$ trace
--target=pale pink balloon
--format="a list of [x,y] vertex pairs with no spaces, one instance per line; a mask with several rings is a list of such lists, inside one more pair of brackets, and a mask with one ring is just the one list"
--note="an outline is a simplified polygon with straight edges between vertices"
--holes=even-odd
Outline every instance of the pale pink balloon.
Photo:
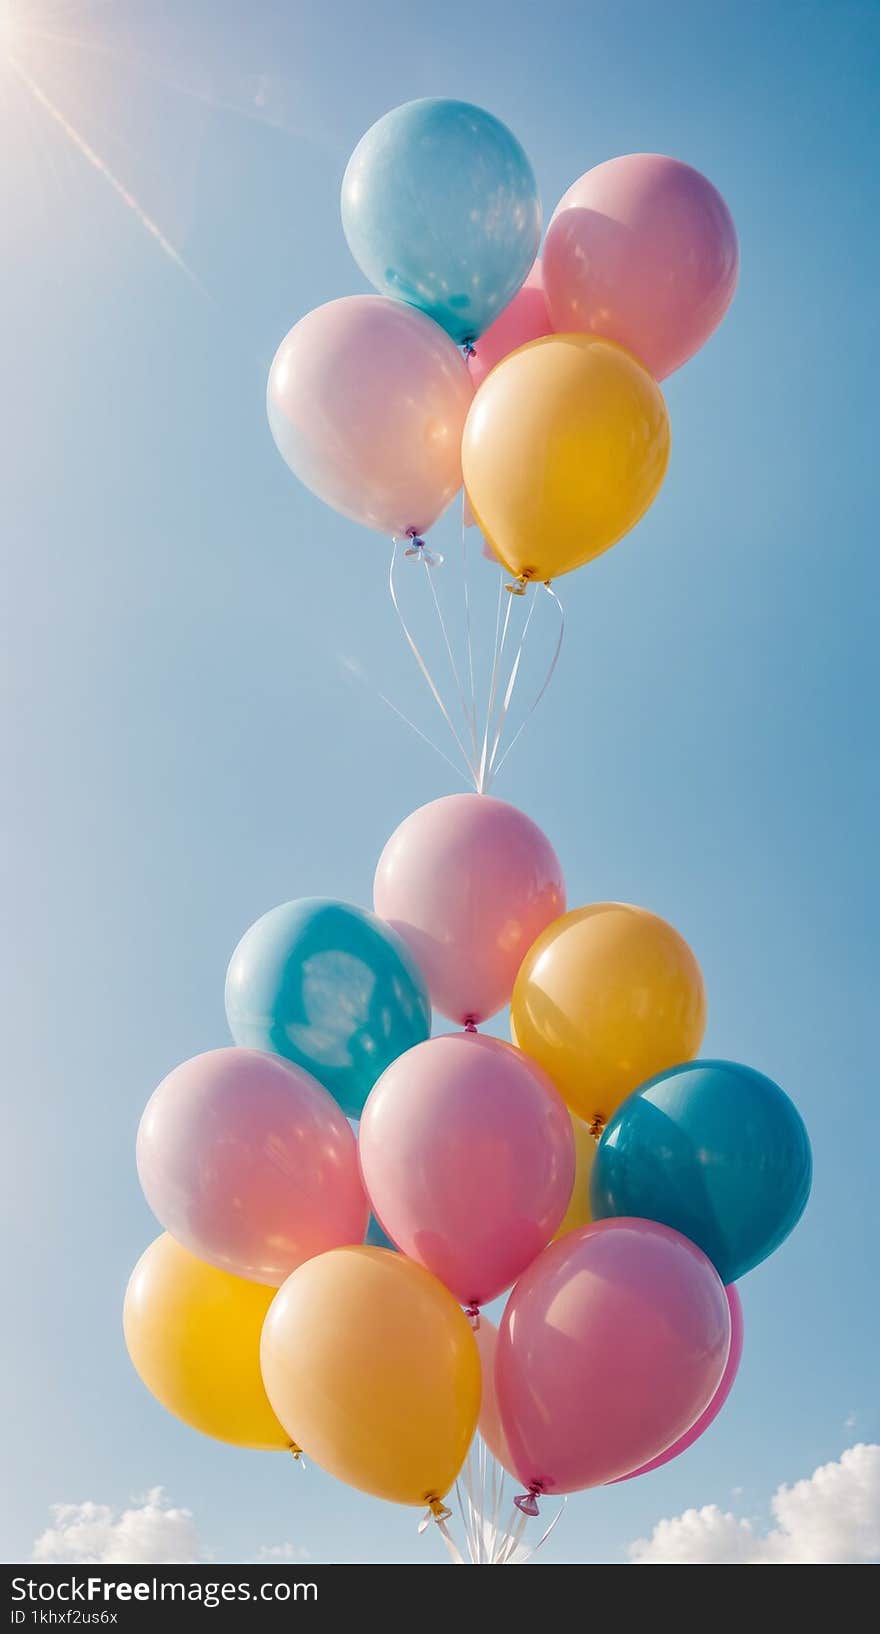
[[148,1203],[165,1229],[198,1258],[247,1279],[277,1287],[302,1262],[331,1248],[362,1242],[369,1211],[359,1174],[355,1138],[344,1114],[321,1085],[302,1069],[271,1054],[229,1046],[188,1059],[162,1081],[146,1106],[137,1137],[137,1168]]
[[552,333],[553,328],[544,292],[541,262],[537,260],[523,285],[507,306],[477,341],[475,353],[470,359],[469,368],[474,387],[478,388],[489,372],[507,355],[521,346]]
[[487,1447],[498,1463],[509,1473],[516,1477],[512,1454],[501,1421],[495,1386],[495,1362],[498,1340],[498,1329],[481,1313],[478,1327],[475,1331],[475,1338],[480,1356],[482,1377],[482,1393],[478,1429]]
[[315,494],[347,517],[386,534],[424,533],[438,518],[461,487],[460,445],[463,426],[474,390],[461,352],[442,328],[412,306],[372,294],[330,301],[302,318],[282,341],[271,366],[267,395],[268,418],[278,449],[296,476]]
[[455,1022],[483,1021],[508,1003],[519,967],[528,949],[547,925],[565,911],[565,889],[560,863],[553,848],[537,825],[516,807],[487,795],[461,794],[444,797],[414,811],[393,833],[380,857],[374,881],[374,910],[406,940],[427,982],[433,1006]]
[[661,381],[699,350],[724,317],[736,289],[739,259],[736,230],[726,203],[709,180],[687,164],[658,154],[631,154],[602,163],[577,180],[559,202],[548,229],[543,256],[543,276],[553,327],[558,332],[591,332],[627,348]]
[[671,1461],[692,1446],[717,1417],[731,1392],[738,1370],[742,1355],[744,1335],[742,1306],[735,1286],[731,1284],[725,1290],[730,1308],[731,1328],[731,1340],[727,1363],[719,1384],[708,1406],[687,1432],[661,1454],[627,1476],[619,1477],[621,1481],[631,1479],[649,1472]]
[[595,1222],[552,1243],[519,1280],[508,1301],[499,1333],[495,1380],[502,1423],[520,1480],[534,1493],[569,1492],[610,1482],[655,1459],[687,1432],[708,1406],[723,1376],[730,1347],[730,1306],[717,1272],[699,1248],[671,1228],[644,1219],[612,1218]]
[[515,1047],[495,1038],[467,1032],[438,1036],[410,1049],[388,1067],[368,1097],[359,1126],[359,1149],[363,1180],[374,1211],[387,1235],[407,1255],[436,1275],[463,1304],[478,1306],[504,1292],[549,1241],[565,1213],[573,1184],[575,1155],[570,1115],[545,1073]]

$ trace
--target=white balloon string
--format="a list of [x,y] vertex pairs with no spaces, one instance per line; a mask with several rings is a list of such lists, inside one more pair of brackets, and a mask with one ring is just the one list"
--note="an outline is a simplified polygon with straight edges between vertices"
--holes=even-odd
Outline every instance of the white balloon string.
[[467,753],[456,728],[428,666],[403,616],[399,604],[395,582],[395,569],[397,558],[397,542],[393,543],[389,577],[389,589],[392,603],[406,640],[432,695],[440,710],[452,734],[467,769],[476,785],[476,770]]
[[505,646],[513,602],[513,597],[508,597],[500,640],[498,636],[501,597],[503,593],[503,579],[499,584],[499,601],[496,613],[496,625],[495,642],[487,708],[477,785],[478,793],[486,793],[486,787],[489,732],[494,713],[500,666]]
[[469,716],[474,763],[478,757],[476,717],[476,692],[473,651],[470,594],[469,555],[465,515],[466,496],[463,491],[462,497],[461,530],[463,579],[470,707]]
[[[471,721],[467,701],[437,592],[432,567],[423,554],[422,559],[434,606],[437,616],[459,697],[466,727],[471,730]],[[473,758],[469,763],[475,777],[476,744],[474,741]]]
[[344,666],[349,674],[355,676],[374,691],[379,699],[436,754],[449,766],[455,775],[466,787],[470,787],[470,781],[445,751],[402,711],[396,703],[385,694],[373,683],[360,666],[346,660]]
[[565,630],[565,617],[563,607],[551,585],[546,584],[542,587],[555,604],[559,615],[559,626],[557,639],[551,662],[543,682],[520,725],[492,771],[492,778],[497,777],[506,760],[528,722],[537,709],[546,691],[555,672],[560,654]]
[[459,1565],[467,1564],[448,1529],[443,1519],[437,1518],[435,1523],[444,1541],[453,1563]]
[[518,646],[511,669],[497,722],[487,770],[487,790],[491,785],[493,770],[504,730],[510,705],[514,692],[529,629],[537,601],[537,595],[533,595],[522,629]]

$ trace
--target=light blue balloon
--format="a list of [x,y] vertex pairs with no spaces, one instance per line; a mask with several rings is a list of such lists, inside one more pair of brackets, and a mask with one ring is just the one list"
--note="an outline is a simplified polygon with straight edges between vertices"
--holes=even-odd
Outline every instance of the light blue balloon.
[[313,898],[288,902],[263,915],[243,936],[232,957],[226,978],[226,1013],[232,1035],[237,1045],[279,1054],[310,1072],[327,1089],[349,1117],[359,1117],[370,1089],[392,1060],[430,1035],[431,1009],[426,985],[404,941],[376,915],[342,902]]
[[423,99],[394,108],[369,129],[354,151],[343,178],[341,202],[343,228],[353,256],[368,279],[380,292],[420,308],[461,344],[474,341],[504,308],[523,283],[534,262],[540,241],[541,209],[535,177],[525,151],[507,127],[487,111],[468,103],[449,99]]
[[797,1224],[809,1198],[812,1173],[811,1147],[805,1126],[791,1099],[772,1081],[749,1067],[721,1061],[703,1061],[682,1065],[645,1083],[623,1102],[607,1125],[597,1149],[591,1176],[591,1208],[594,1219],[638,1216],[670,1226],[697,1244],[714,1264],[725,1285],[736,1280],[776,1250]]

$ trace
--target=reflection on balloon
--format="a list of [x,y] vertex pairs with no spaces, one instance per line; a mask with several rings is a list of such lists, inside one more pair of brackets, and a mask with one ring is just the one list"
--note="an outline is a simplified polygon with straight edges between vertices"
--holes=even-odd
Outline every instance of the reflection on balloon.
[[621,903],[599,903],[570,911],[547,928],[528,953],[518,974],[511,1003],[511,1020],[519,1046],[547,1071],[573,1112],[589,1123],[606,1119],[631,1091],[653,1074],[695,1055],[705,1030],[706,1003],[701,971],[688,945],[673,927],[647,910]]
[[281,342],[270,369],[267,397],[269,423],[279,451],[298,479],[322,500],[347,517],[385,534],[423,533],[439,518],[461,486],[460,447],[462,429],[472,396],[472,384],[463,358],[443,330],[412,308],[373,296],[355,296],[333,301],[302,318]]
[[448,1291],[417,1264],[386,1250],[363,1246],[333,1250],[302,1265],[279,1289],[264,1325],[261,1348],[263,1377],[270,1401],[293,1441],[327,1471],[352,1486],[394,1502],[420,1506],[443,1498],[459,1472],[475,1429],[480,1403],[480,1359],[466,1318]]
[[352,255],[368,279],[380,292],[424,310],[459,343],[475,340],[507,305],[534,263],[540,237],[541,211],[534,174],[524,150],[506,126],[488,112],[472,104],[450,99],[429,98],[406,103],[388,112],[368,130],[353,153],[343,178],[341,203],[343,227]]
[[507,570],[525,579],[546,581],[577,568],[608,549],[635,525],[656,497],[665,475],[670,445],[669,421],[662,393],[646,369],[634,358],[610,342],[586,335],[557,334],[530,343],[501,361],[477,391],[466,420],[462,445],[462,466],[467,496],[478,523]]
[[594,1218],[636,1214],[663,1222],[690,1237],[709,1256],[725,1283],[732,1283],[770,1255],[790,1234],[805,1208],[811,1186],[812,1162],[809,1138],[800,1115],[789,1097],[770,1079],[748,1067],[724,1061],[685,1063],[645,1084],[622,1105],[602,1136],[592,1174],[591,1199]]
[[722,1378],[730,1343],[730,1312],[724,1288],[709,1261],[693,1243],[662,1225],[642,1218],[598,1221],[550,1245],[522,1276],[508,1300],[499,1334],[495,1378],[502,1423],[518,1476],[533,1493],[568,1492],[612,1481],[650,1461],[685,1433],[709,1404]]
[[429,1036],[431,1023],[430,1003],[424,981],[407,947],[392,929],[371,913],[341,902],[312,898],[290,902],[267,912],[245,933],[232,956],[226,980],[226,1012],[232,1036],[239,1045],[279,1053],[314,1075],[350,1117],[357,1117],[374,1082],[397,1055]]
[[505,1290],[551,1238],[563,1215],[572,1190],[574,1157],[571,1123],[559,1095],[538,1068],[514,1047],[490,1036],[466,1033],[438,1036],[408,1052],[386,1071],[366,1103],[358,1134],[363,1181],[378,1218],[401,1250],[435,1274],[464,1304],[479,1306]]
[[355,1138],[342,1112],[327,1092],[304,1071],[275,1056],[248,1049],[225,1048],[204,1053],[175,1068],[156,1089],[143,1114],[137,1140],[138,1171],[147,1200],[164,1227],[197,1256],[241,1277],[277,1286],[302,1261],[329,1248],[362,1240],[369,1211],[359,1176]]
[[123,1317],[125,1340],[132,1362],[143,1382],[163,1406],[195,1430],[232,1444],[266,1450],[290,1449],[292,1439],[273,1413],[262,1380],[259,1357],[261,1328],[276,1290],[231,1275],[197,1259],[168,1235],[162,1235],[145,1251],[134,1270],[126,1292]]
[[387,842],[377,867],[374,883],[374,909],[407,943],[428,983],[432,1004],[451,1020],[481,1022],[508,1003],[516,974],[527,950],[542,930],[565,909],[565,888],[560,863],[553,848],[536,824],[514,806],[486,795],[456,794],[429,803],[407,817]]

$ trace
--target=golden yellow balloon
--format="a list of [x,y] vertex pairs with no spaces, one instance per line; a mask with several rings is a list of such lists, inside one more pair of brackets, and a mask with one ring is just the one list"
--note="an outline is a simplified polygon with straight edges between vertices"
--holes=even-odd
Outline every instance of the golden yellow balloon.
[[650,373],[624,349],[589,333],[539,338],[507,356],[486,378],[473,399],[463,432],[462,465],[466,492],[478,524],[505,566],[518,577],[545,581],[577,568],[605,551],[634,526],[656,497],[667,467],[670,443],[669,419],[663,395]]
[[392,1501],[419,1506],[442,1499],[458,1475],[474,1433],[480,1405],[481,1379],[479,1355],[467,1319],[451,1294],[425,1269],[389,1250],[362,1246],[329,1250],[297,1268],[277,1292],[263,1330],[261,1369],[273,1408],[297,1444],[323,1468],[351,1486]]
[[531,947],[518,973],[511,1001],[511,1022],[518,1046],[545,1068],[572,1111],[589,1123],[605,1121],[627,1095],[647,1079],[696,1055],[705,1031],[706,999],[700,968],[689,946],[672,926],[647,910],[620,903],[602,903],[575,909],[553,922]]
[[590,1206],[590,1178],[597,1142],[586,1125],[572,1113],[571,1117],[575,1146],[575,1175],[572,1192],[567,1210],[553,1240],[557,1240],[571,1231],[590,1223],[592,1217]]
[[265,1450],[290,1449],[292,1440],[272,1411],[261,1376],[259,1353],[262,1326],[276,1289],[239,1278],[203,1262],[165,1233],[151,1244],[134,1269],[126,1292],[123,1317],[125,1341],[132,1361],[143,1382],[164,1407],[193,1428],[225,1442]]

